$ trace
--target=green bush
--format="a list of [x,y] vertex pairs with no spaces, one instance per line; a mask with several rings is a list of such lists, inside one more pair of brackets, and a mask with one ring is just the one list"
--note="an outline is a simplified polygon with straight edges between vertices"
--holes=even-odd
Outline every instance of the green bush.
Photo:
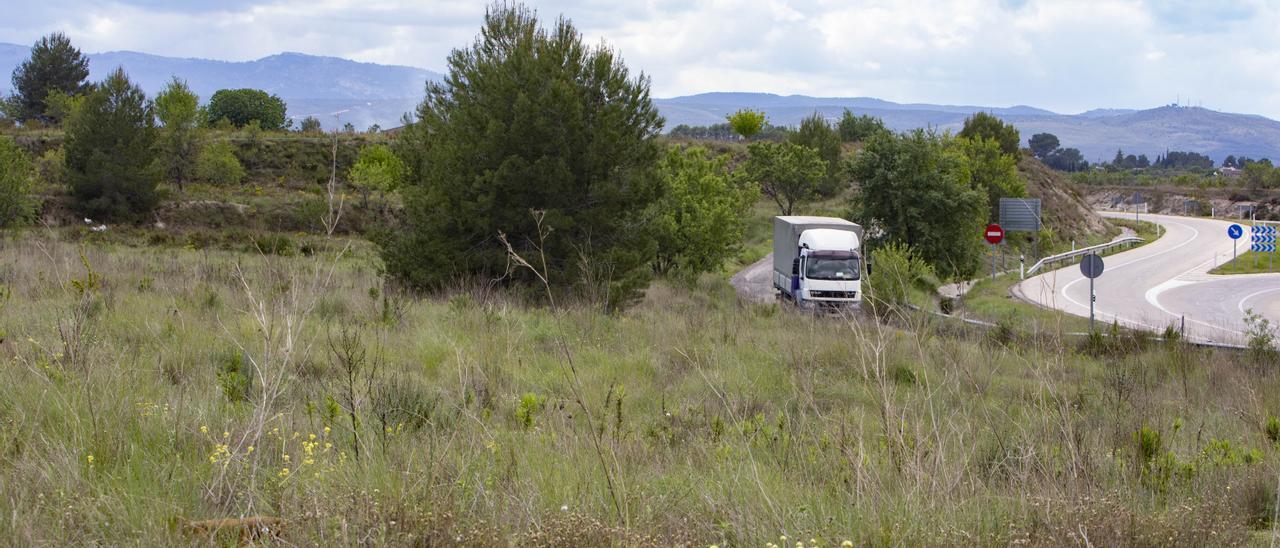
[[235,149],[228,141],[216,141],[205,146],[199,153],[196,160],[195,173],[197,179],[208,183],[220,185],[232,185],[241,183],[245,176],[245,171],[235,154]]
[[887,309],[908,303],[912,291],[935,292],[939,284],[933,269],[908,246],[901,244],[891,243],[873,251],[871,257],[872,272],[867,275],[865,283],[865,297],[874,310]]
[[221,357],[217,374],[218,383],[227,400],[232,402],[245,401],[249,399],[252,387],[253,369],[240,352],[233,351]]
[[8,136],[0,136],[0,228],[28,222],[34,213],[33,201],[30,195],[34,173],[30,159],[26,153]]
[[292,239],[283,234],[262,234],[254,238],[252,251],[256,251],[264,254],[271,255],[289,256],[294,254],[296,247]]

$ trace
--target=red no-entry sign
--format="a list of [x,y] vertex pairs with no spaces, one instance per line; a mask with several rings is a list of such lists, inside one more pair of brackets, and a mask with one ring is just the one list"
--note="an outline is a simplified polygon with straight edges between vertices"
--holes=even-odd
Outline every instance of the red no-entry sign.
[[987,226],[984,233],[986,241],[992,244],[998,244],[1004,239],[1004,231],[998,224],[992,223]]

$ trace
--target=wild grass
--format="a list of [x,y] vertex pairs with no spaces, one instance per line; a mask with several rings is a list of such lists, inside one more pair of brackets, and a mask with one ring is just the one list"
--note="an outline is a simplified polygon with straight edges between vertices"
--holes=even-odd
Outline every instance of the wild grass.
[[[378,263],[367,250],[338,248],[307,256],[84,244],[27,231],[0,237],[0,404],[0,538],[6,544],[198,544],[240,538],[241,532],[188,526],[198,520],[260,516],[283,518],[276,536],[289,544],[554,545],[757,545],[816,541],[820,545],[965,544],[1217,545],[1267,541],[1273,535],[1278,457],[1274,422],[1280,411],[1277,365],[1191,347],[1143,345],[1095,351],[1072,343],[992,339],[940,330],[924,319],[907,317],[901,329],[854,318],[811,317],[739,302],[725,282],[710,276],[691,287],[656,284],[640,305],[614,316],[586,304],[560,303],[560,313],[482,285],[428,298],[406,295],[380,279]],[[566,374],[566,346],[577,373]]]
[[[1246,251],[1242,251],[1238,257],[1212,269],[1209,273],[1221,275],[1247,274],[1270,273],[1280,272],[1280,261],[1277,261],[1277,254],[1273,253]],[[1247,242],[1242,247],[1247,247]]]

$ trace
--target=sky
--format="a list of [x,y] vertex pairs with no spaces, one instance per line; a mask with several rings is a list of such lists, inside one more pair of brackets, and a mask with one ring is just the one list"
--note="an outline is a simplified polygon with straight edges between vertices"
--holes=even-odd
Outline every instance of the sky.
[[[1095,108],[1147,108],[1174,103],[1280,118],[1280,0],[1080,0],[557,0],[528,2],[548,24],[561,15],[568,17],[592,44],[606,44],[618,51],[632,70],[651,76],[653,96],[666,97],[714,91],[747,91],[844,97],[865,96],[894,101],[991,106],[1031,105],[1067,114]],[[85,52],[130,50],[163,55],[240,61],[290,51],[445,71],[448,52],[473,43],[488,3],[468,0],[3,0],[5,13],[0,19],[0,41],[28,45],[46,33],[61,29]]]

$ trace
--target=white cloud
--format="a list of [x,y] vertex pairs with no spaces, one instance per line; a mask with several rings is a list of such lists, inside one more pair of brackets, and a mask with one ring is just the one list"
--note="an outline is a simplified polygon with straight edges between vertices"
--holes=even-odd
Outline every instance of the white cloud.
[[[532,3],[546,22],[563,13],[593,42],[604,41],[619,51],[633,69],[651,75],[656,96],[665,96],[719,90],[836,95],[861,94],[899,101],[996,105],[1030,104],[1069,113],[1096,107],[1149,107],[1187,96],[1219,109],[1280,116],[1280,33],[1274,32],[1280,6],[1269,0],[1206,3],[1195,0],[1027,0],[1021,3],[996,0],[548,0]],[[487,3],[481,0],[234,0],[214,2],[18,0],[13,16],[0,23],[0,41],[27,43],[52,30],[64,30],[86,51],[129,49],[159,54],[244,60],[288,50],[442,70],[450,50],[473,42]]]

